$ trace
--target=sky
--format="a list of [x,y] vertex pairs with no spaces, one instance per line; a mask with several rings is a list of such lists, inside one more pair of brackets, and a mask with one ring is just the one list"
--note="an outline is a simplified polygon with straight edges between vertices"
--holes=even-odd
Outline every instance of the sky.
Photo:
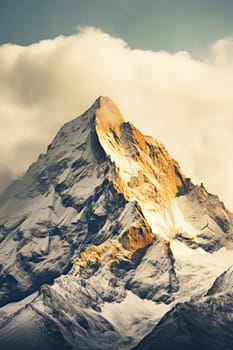
[[233,174],[232,152],[233,138],[233,0],[214,1],[172,0],[123,0],[116,1],[106,0],[65,0],[0,0],[0,191],[12,180],[21,175],[29,165],[33,161],[43,152],[62,124],[78,115],[88,108],[99,95],[107,95],[117,103],[126,120],[130,120],[145,133],[161,139],[169,151],[179,162],[185,173],[197,183],[203,182],[209,191],[220,195],[221,199],[233,210],[233,189],[231,185]]
[[131,48],[136,48],[154,50],[165,50],[172,52],[183,50],[197,54],[201,54],[206,51],[206,47],[211,43],[226,36],[232,35],[233,31],[233,0],[127,0],[39,0],[0,0],[0,43],[11,42],[26,45],[42,39],[53,38],[60,34],[69,35],[74,33],[77,27],[90,26],[99,28],[111,35],[123,38]]

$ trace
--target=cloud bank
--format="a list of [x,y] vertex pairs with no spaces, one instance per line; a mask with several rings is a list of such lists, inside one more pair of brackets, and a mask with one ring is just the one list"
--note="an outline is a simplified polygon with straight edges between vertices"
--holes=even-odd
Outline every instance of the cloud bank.
[[162,51],[156,52],[130,49],[122,39],[112,37],[94,28],[87,28],[73,36],[61,36],[24,47],[10,44],[0,46],[0,185],[2,189],[9,180],[21,174],[33,160],[37,158],[38,154],[45,151],[46,147],[62,124],[78,115],[90,106],[99,95],[106,95],[112,98],[119,106],[126,120],[130,120],[145,133],[152,135],[162,140],[169,151],[180,163],[185,173],[198,183],[203,182],[209,191],[219,194],[229,207],[233,210],[233,188],[230,183],[233,176],[232,148],[233,144],[233,38],[226,38],[217,42],[209,48],[208,56],[201,60],[195,59],[186,52],[178,52],[174,54]]

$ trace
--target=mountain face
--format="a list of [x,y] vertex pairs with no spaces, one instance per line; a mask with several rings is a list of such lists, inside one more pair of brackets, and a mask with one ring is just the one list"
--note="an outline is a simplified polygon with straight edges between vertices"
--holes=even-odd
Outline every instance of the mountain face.
[[47,149],[47,153],[39,156],[22,178],[12,183],[0,198],[0,348],[21,350],[38,349],[52,350],[157,349],[233,349],[233,328],[233,216],[216,196],[208,193],[204,186],[196,186],[183,173],[178,164],[159,141],[144,135],[133,125],[125,121],[115,104],[108,97],[100,97],[84,114],[63,126]]

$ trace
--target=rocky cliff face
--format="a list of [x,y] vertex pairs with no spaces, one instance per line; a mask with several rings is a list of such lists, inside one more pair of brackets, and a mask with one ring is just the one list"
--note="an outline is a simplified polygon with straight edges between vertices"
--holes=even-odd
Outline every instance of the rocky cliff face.
[[[233,216],[219,200],[217,196],[209,194],[203,185],[195,186],[182,172],[178,164],[169,154],[160,142],[144,135],[131,123],[125,122],[119,110],[109,98],[101,97],[83,115],[64,125],[48,147],[47,153],[39,156],[22,178],[12,184],[0,197],[0,339],[1,349],[42,349],[131,349],[136,346],[140,349],[172,349],[176,347],[214,345],[213,349],[220,349],[224,337],[226,350],[233,339],[230,332],[232,307],[230,294],[231,280]],[[207,324],[208,319],[215,328],[217,341],[210,342]]]

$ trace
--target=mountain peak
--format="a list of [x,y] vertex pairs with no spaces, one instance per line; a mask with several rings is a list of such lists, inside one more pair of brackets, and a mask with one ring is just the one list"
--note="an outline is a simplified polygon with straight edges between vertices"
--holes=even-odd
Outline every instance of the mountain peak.
[[95,111],[95,127],[101,147],[103,148],[105,152],[115,164],[121,179],[122,188],[124,193],[128,199],[138,201],[142,206],[142,203],[146,205],[147,209],[155,211],[159,210],[174,198],[185,181],[185,177],[182,173],[177,162],[171,157],[162,144],[157,140],[144,135],[130,122],[125,122],[119,109],[110,98],[101,96],[97,99],[99,107]]
[[99,103],[99,107],[96,111],[96,122],[99,128],[100,128],[107,132],[109,129],[118,128],[121,126],[124,121],[120,111],[116,105],[109,97],[101,96],[98,99]]

